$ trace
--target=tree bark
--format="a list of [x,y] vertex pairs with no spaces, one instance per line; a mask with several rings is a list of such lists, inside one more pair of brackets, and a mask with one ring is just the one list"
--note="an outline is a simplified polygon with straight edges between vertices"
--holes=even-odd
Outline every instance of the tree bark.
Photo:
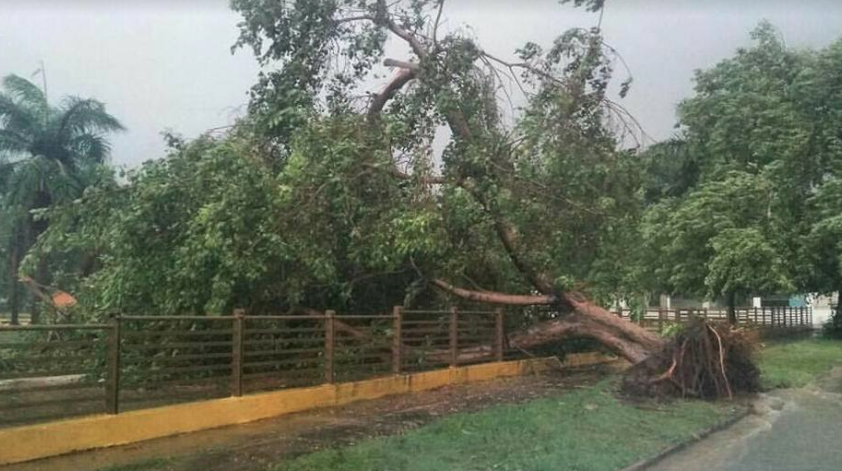
[[10,286],[8,303],[10,312],[10,321],[12,325],[19,325],[20,301],[20,287],[17,276],[19,260],[18,259],[18,252],[17,241],[13,240],[9,258],[8,276],[9,288]]
[[441,280],[432,280],[433,285],[460,298],[474,302],[481,302],[508,305],[557,305],[573,312],[556,319],[542,322],[509,336],[509,345],[514,348],[521,348],[525,349],[562,340],[571,337],[580,337],[593,339],[603,345],[614,353],[634,364],[639,362],[663,348],[664,342],[660,337],[633,323],[627,321],[588,300],[581,293],[567,292],[558,297],[551,295],[516,295],[486,291],[477,291],[458,288]]

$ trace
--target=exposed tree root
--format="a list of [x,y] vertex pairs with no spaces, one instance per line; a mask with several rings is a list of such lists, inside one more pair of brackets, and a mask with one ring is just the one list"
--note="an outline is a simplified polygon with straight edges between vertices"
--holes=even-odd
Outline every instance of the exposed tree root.
[[623,392],[632,396],[693,397],[708,399],[733,398],[735,394],[759,390],[759,370],[754,361],[756,339],[744,330],[735,329],[726,323],[712,323],[699,319],[690,322],[683,331],[665,345],[662,350],[630,368],[623,381]]

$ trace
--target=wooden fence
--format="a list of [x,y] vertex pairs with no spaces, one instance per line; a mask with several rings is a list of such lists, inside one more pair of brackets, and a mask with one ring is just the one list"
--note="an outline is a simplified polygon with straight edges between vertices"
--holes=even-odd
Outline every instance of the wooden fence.
[[331,311],[319,316],[247,316],[239,312],[232,316],[123,316],[112,318],[108,324],[0,326],[0,426],[39,422],[74,416],[125,411],[187,401],[241,395],[262,391],[347,381],[468,364],[502,360],[508,355],[504,347],[504,311],[412,311],[396,307],[390,315],[338,315]]
[[[768,306],[766,307],[737,307],[736,312],[738,324],[775,329],[794,328],[812,328],[812,309],[808,307],[780,307]],[[694,317],[715,320],[728,321],[728,308],[678,308],[674,309],[656,308],[650,308],[640,315],[635,316],[634,311],[627,309],[622,309],[615,312],[622,317],[631,320],[645,327],[659,330],[670,324],[685,322]]]

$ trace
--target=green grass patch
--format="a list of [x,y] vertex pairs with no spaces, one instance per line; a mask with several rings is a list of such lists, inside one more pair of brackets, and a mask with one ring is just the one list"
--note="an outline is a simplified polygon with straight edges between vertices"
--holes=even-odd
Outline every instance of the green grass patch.
[[380,470],[405,471],[531,470],[602,471],[622,468],[642,458],[651,456],[671,444],[685,440],[697,432],[727,419],[739,410],[732,404],[717,404],[699,401],[677,401],[667,404],[651,404],[641,407],[627,404],[614,396],[615,380],[608,380],[595,386],[517,405],[500,405],[481,412],[456,414],[402,435],[365,440],[353,446],[316,452],[280,464],[271,469],[275,471],[323,471],[339,469],[346,471]]
[[773,343],[761,351],[758,358],[761,370],[761,385],[766,389],[778,388],[803,387],[833,367],[842,364],[842,341],[827,339],[811,339],[807,340]]
[[169,463],[169,461],[164,459],[154,459],[123,465],[113,466],[99,469],[98,471],[149,471],[161,469]]

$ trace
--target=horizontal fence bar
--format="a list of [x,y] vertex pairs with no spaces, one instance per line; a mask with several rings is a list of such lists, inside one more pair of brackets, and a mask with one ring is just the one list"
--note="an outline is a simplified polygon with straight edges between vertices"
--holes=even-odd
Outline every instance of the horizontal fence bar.
[[404,315],[411,314],[429,314],[446,315],[450,315],[451,311],[447,310],[442,311],[440,310],[404,310],[403,313]]
[[0,326],[0,332],[13,332],[36,331],[48,331],[71,330],[104,330],[109,328],[110,326],[103,324],[81,324],[77,325],[73,324],[62,324],[46,325],[39,324],[35,325]]
[[303,333],[324,332],[324,328],[317,328],[319,327],[311,328],[292,328],[268,329],[264,329],[246,328],[244,335],[257,334],[280,333]]
[[232,322],[235,318],[231,316],[198,316],[192,315],[190,316],[119,316],[120,319],[126,321],[134,321],[138,320],[147,321],[183,321],[187,320],[200,321],[221,321]]
[[[312,353],[321,353],[325,349],[319,348],[300,348],[296,349],[290,349],[280,350],[275,353],[277,354],[289,354]],[[255,356],[254,351],[245,351],[244,354],[247,357],[251,356]]]
[[12,373],[0,373],[0,381],[7,380],[31,379],[44,378],[50,378],[68,376],[80,376],[89,373],[87,370],[77,370],[45,371],[32,371]]
[[187,331],[182,332],[169,330],[165,331],[128,331],[123,334],[123,338],[143,338],[167,336],[210,336],[231,335],[234,331],[230,329],[226,330],[209,330],[205,331],[201,330]]
[[257,329],[246,327],[243,333],[246,336],[250,335],[267,334],[277,334],[296,333],[319,332],[324,332],[324,329],[313,328],[299,329],[286,329],[282,328],[272,329]]
[[9,403],[3,405],[3,412],[38,408],[47,407],[51,407],[59,405],[75,404],[89,402],[101,402],[101,398],[97,397],[66,397],[62,398],[45,400],[37,400],[29,402]]
[[7,342],[0,342],[0,349],[7,348],[19,348],[23,347],[34,348],[56,348],[87,347],[96,347],[100,342],[87,340],[88,341],[78,340],[80,341],[72,340],[57,340],[55,341],[41,341],[27,342],[23,341]]
[[308,369],[299,369],[285,370],[282,372],[268,372],[244,373],[244,379],[270,378],[271,377],[279,379],[310,377],[311,374],[314,379],[318,379],[320,383],[323,379],[323,370],[320,368],[312,368]]
[[164,344],[130,343],[123,344],[123,347],[132,350],[147,350],[154,349],[165,350],[177,348],[190,348],[217,347],[228,346],[232,345],[232,341],[210,341],[206,342],[184,342]]

